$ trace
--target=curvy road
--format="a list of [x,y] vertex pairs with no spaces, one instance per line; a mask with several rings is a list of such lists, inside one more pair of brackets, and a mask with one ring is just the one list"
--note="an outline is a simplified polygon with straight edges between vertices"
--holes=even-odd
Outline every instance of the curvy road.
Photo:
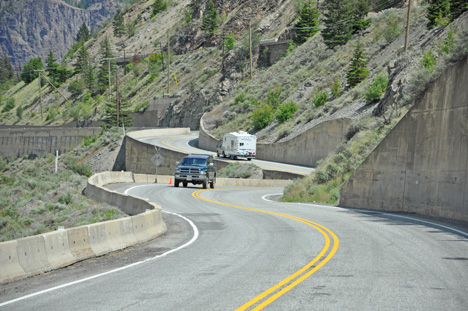
[[[199,187],[178,188],[165,184],[115,184],[108,187],[113,190],[138,196],[160,204],[164,211],[163,217],[168,224],[168,233],[150,242],[141,244],[125,252],[120,252],[23,281],[0,286],[0,310],[290,310],[468,310],[468,233],[464,225],[442,223],[438,220],[417,218],[412,215],[394,214],[311,204],[290,204],[276,201],[284,189],[268,188],[218,187],[206,190]],[[138,253],[140,248],[147,250],[145,256],[128,261],[132,253]]]
[[[189,135],[184,135],[168,137],[161,137],[143,138],[142,141],[164,148],[172,149],[178,151],[188,153],[207,154],[216,155],[216,152],[207,151],[196,147],[198,143],[198,132],[194,131]],[[254,164],[264,169],[285,171],[288,172],[304,175],[311,173],[315,169],[308,167],[300,166],[281,163],[277,163],[255,159],[249,162],[243,159],[233,161],[243,161]],[[221,158],[218,159],[232,162],[232,160]]]

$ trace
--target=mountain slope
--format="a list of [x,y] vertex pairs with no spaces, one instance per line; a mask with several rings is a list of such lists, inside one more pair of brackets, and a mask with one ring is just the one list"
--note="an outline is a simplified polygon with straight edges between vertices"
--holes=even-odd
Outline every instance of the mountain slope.
[[[122,6],[122,1],[115,0],[109,1],[94,1],[88,9],[82,9],[69,4],[62,0],[47,0],[43,1],[27,0],[19,1],[2,1],[0,16],[0,50],[6,51],[10,58],[13,66],[17,67],[22,65],[32,58],[39,57],[45,59],[50,49],[59,60],[67,53],[67,49],[74,43],[76,34],[84,21],[89,28],[98,26],[113,17],[117,9]],[[68,1],[73,4],[79,1]]]

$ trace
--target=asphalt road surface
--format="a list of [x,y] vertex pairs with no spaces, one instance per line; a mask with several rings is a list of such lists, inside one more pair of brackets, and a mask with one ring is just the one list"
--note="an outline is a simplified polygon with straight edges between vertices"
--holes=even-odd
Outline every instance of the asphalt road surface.
[[150,242],[138,245],[127,251],[118,252],[33,278],[0,286],[0,310],[261,310],[442,310],[468,310],[468,235],[463,231],[411,218],[406,215],[395,215],[308,204],[290,204],[272,201],[283,190],[271,188],[236,188],[218,187],[212,190],[203,190],[199,187],[179,188],[161,184],[118,184],[109,186],[114,190],[139,196],[162,205],[164,211],[173,213],[163,215],[170,228],[167,234]]
[[[197,147],[198,139],[198,132],[194,131],[189,135],[183,135],[167,137],[160,137],[142,138],[141,141],[165,148],[187,153],[208,154],[216,156],[216,152],[206,151]],[[289,164],[279,163],[254,159],[250,161],[241,158],[237,160],[230,160],[226,158],[218,158],[219,160],[223,160],[229,162],[239,162],[252,163],[264,169],[284,171],[287,172],[304,175],[310,174],[315,169],[313,168]]]

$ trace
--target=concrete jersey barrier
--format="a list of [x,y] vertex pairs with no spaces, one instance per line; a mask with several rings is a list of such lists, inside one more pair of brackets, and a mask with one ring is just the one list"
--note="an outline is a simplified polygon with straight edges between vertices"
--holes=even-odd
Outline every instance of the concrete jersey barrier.
[[[134,245],[140,242],[147,241],[165,233],[167,229],[162,217],[161,207],[138,197],[119,195],[128,198],[123,200],[116,198],[119,194],[108,190],[103,187],[106,183],[121,182],[134,182],[133,174],[126,172],[105,172],[89,177],[86,190],[93,198],[103,201],[113,196],[116,202],[123,205],[129,210],[138,213],[133,216],[95,224],[51,232],[43,234],[0,243],[0,284],[17,280],[69,265],[82,260],[98,256]],[[135,208],[127,206],[135,204]]]

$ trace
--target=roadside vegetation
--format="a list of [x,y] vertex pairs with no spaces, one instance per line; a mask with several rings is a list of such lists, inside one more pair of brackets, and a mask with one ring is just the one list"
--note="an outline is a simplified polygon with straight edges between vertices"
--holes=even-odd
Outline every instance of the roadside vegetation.
[[223,178],[231,178],[252,179],[263,179],[263,173],[261,168],[253,164],[249,163],[233,162],[235,163],[231,163],[224,168],[219,170],[216,177]]
[[87,182],[87,178],[94,173],[91,165],[87,159],[93,151],[98,150],[104,146],[110,147],[118,145],[119,135],[113,130],[99,137],[93,137],[83,140],[82,145],[75,149],[59,156],[57,173],[55,170],[55,157],[51,155],[33,159],[25,157],[14,160],[0,158],[0,242],[43,233],[56,230],[61,226],[68,228],[119,218],[127,216],[116,207],[90,199],[82,194]]

